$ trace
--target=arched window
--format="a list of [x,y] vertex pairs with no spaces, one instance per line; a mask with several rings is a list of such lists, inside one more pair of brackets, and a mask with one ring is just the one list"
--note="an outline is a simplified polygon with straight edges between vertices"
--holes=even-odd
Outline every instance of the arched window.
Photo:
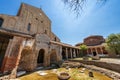
[[0,19],[0,28],[2,25],[4,20],[1,18]]
[[30,31],[31,27],[31,26],[30,22],[27,27],[27,30]]

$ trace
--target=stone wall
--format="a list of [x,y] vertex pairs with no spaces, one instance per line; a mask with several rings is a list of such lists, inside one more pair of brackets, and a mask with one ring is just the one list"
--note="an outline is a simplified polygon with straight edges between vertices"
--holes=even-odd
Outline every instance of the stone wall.
[[16,16],[12,16],[8,15],[0,14],[0,18],[2,18],[4,20],[2,26],[4,28],[11,29],[9,30],[14,30],[14,26],[15,26],[18,19],[18,17]]
[[[3,23],[2,27],[6,29],[12,30],[24,33],[33,35],[42,33],[43,35],[43,33],[49,36],[51,40],[60,42],[60,40],[51,30],[51,22],[50,20],[42,10],[43,9],[37,8],[35,7],[24,3],[22,4],[21,5],[21,6],[18,12],[17,16],[12,16],[0,14],[0,18],[2,18],[4,20]],[[28,26],[30,25],[30,30],[28,30]]]
[[20,61],[18,70],[22,70],[31,71],[35,69],[37,64],[35,63],[37,63],[36,60],[37,56],[36,58],[37,54],[37,51],[36,51],[32,49],[28,50],[30,49],[24,49],[22,52]]
[[62,59],[62,57],[60,49],[61,49],[60,45],[56,45],[52,44],[51,46],[51,50],[54,49],[56,50],[57,60],[57,61],[61,61]]
[[[59,41],[60,43],[60,39],[51,31],[51,22],[50,20],[42,10],[43,9],[37,8],[35,7],[24,3],[22,4],[21,5],[21,6],[18,12],[17,16],[12,16],[0,14],[0,18],[2,18],[4,20],[3,23],[2,27],[8,29],[24,33],[33,35],[42,33],[43,35],[43,33],[49,36],[51,40],[55,41]],[[30,30],[28,30],[28,26],[30,23]]]
[[72,61],[76,61],[81,63],[89,65],[93,65],[104,68],[115,71],[120,73],[120,64],[111,63],[98,61],[95,61],[91,60],[93,61],[83,60],[78,60],[80,61],[76,60],[72,60]]
[[[37,64],[37,60],[39,55],[39,51],[42,49],[45,51],[44,54],[43,66],[50,66],[50,63],[52,63],[51,60],[52,59],[57,62],[58,61],[62,60],[61,59],[60,49],[59,45],[50,44],[50,39],[48,35],[44,34],[37,34],[35,38],[35,42],[33,47],[32,45],[32,48],[29,49],[28,47],[26,50],[26,48],[22,51],[21,58],[19,66],[19,70],[23,70],[30,71],[34,70],[37,66],[38,62]],[[52,57],[51,55],[52,53]]]
[[60,42],[60,39],[53,33],[52,32],[50,37],[52,41],[55,41]]
[[[45,33],[49,35],[51,32],[51,21],[49,19],[41,9],[31,6],[27,4],[22,4],[18,14],[19,18],[18,23],[16,26],[17,30],[26,32],[31,34],[40,33]],[[27,29],[27,27],[29,23],[31,24],[31,28],[29,32]]]

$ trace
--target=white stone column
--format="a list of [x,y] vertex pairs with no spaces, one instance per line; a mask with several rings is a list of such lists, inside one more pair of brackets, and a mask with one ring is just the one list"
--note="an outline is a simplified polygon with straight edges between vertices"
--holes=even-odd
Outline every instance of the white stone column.
[[91,47],[90,49],[93,56],[93,51]]
[[76,57],[76,53],[74,48],[73,55],[75,59]]
[[61,57],[60,57],[62,61],[62,54],[63,49],[62,51],[62,46],[60,46],[60,55]]
[[98,56],[98,52],[96,47],[95,50]]

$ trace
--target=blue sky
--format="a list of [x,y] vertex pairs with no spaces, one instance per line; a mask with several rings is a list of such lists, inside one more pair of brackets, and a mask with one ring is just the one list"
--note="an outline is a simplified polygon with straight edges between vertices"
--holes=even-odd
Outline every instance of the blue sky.
[[105,37],[112,33],[120,33],[120,0],[108,0],[108,1],[105,6],[100,7],[100,5],[99,5],[94,2],[89,2],[92,0],[88,0],[88,3],[85,5],[84,10],[79,18],[76,18],[75,14],[69,11],[69,9],[60,1],[62,0],[0,0],[0,14],[3,14],[16,15],[22,1],[23,2],[24,2],[40,8],[41,7],[48,17],[51,19],[52,23],[52,31],[61,39],[61,43],[62,42],[74,45],[75,44],[79,42],[82,42],[85,37],[92,35],[102,35]]

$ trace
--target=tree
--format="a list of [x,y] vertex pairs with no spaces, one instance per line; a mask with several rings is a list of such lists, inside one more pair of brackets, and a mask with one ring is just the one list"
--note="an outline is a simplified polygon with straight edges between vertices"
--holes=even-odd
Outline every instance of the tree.
[[116,53],[114,54],[119,55],[120,55],[120,33],[116,34],[111,34],[107,37],[106,41],[107,43],[107,50],[113,53],[112,54]]
[[[71,10],[76,13],[77,17],[83,9],[84,4],[89,0],[62,0],[66,6],[67,4]],[[108,0],[93,0],[95,1],[99,3],[105,4],[107,1]],[[92,0],[91,0],[91,1],[92,1]]]
[[85,56],[86,55],[85,51],[87,50],[87,46],[83,44],[79,46],[81,47],[80,48],[82,56]]

